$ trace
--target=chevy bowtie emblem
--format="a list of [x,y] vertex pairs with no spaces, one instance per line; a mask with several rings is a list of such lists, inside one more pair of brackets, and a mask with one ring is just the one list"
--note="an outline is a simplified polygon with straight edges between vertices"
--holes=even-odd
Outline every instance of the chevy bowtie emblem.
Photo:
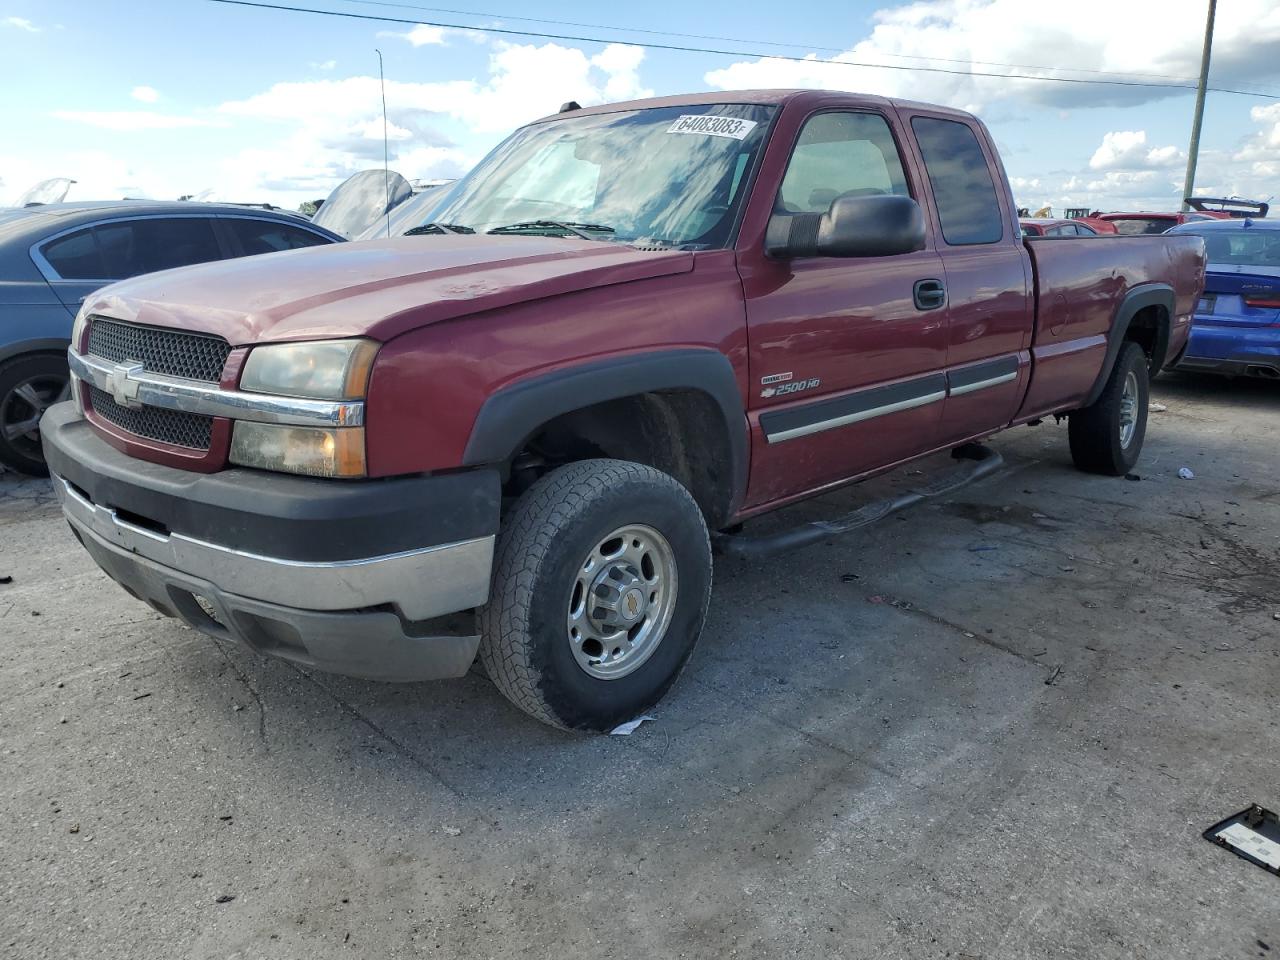
[[106,390],[111,393],[117,404],[130,408],[137,408],[142,406],[138,399],[140,383],[134,377],[144,371],[144,366],[140,364],[119,363],[114,365],[107,377]]

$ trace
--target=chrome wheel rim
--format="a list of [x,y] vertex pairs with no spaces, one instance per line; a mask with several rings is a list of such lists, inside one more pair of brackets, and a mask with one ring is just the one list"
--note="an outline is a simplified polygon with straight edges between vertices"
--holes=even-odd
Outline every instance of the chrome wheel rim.
[[1120,433],[1119,440],[1121,448],[1127,448],[1132,441],[1137,428],[1138,418],[1139,396],[1138,378],[1134,372],[1130,371],[1125,380],[1120,400],[1120,416],[1119,421]]
[[678,574],[673,550],[663,535],[647,525],[626,525],[603,537],[580,563],[568,596],[566,626],[568,642],[580,669],[596,679],[615,680],[627,676],[645,663],[658,648],[672,619],[678,588]]
[[6,395],[0,399],[0,435],[7,444],[24,455],[40,459],[39,420],[48,407],[70,396],[70,382],[68,378],[56,375],[37,375],[21,381]]

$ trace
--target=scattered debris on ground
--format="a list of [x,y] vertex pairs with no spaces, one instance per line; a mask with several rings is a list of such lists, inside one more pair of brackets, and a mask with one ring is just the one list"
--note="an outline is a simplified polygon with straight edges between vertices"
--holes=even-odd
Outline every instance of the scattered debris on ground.
[[610,731],[610,735],[621,736],[627,736],[633,733],[643,722],[656,719],[652,716],[648,715],[642,715],[642,716],[618,725]]

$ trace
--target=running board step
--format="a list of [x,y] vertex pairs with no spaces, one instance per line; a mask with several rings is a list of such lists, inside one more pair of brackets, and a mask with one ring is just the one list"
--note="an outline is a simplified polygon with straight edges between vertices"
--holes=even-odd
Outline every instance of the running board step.
[[976,443],[963,445],[952,452],[953,457],[967,462],[924,486],[887,499],[870,503],[843,517],[833,520],[810,522],[798,527],[767,536],[753,537],[741,534],[719,535],[715,538],[716,548],[725,554],[746,559],[758,559],[826,540],[872,524],[896,512],[928,499],[952,492],[998,471],[1003,465],[1003,457],[994,450]]

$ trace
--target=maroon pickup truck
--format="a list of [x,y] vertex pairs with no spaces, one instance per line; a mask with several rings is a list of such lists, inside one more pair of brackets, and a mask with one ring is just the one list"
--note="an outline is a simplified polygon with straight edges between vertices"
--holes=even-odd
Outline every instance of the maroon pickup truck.
[[712,577],[711,531],[732,550],[749,518],[936,451],[961,448],[1009,426],[1065,414],[1072,455],[1081,469],[1118,476],[1132,468],[1144,440],[1149,378],[1182,351],[1204,273],[1203,241],[1197,236],[1022,240],[1006,177],[987,129],[971,115],[935,106],[829,92],[767,91],[686,96],[563,111],[518,130],[443,196],[414,236],[288,252],[155,274],[106,287],[80,311],[70,353],[76,397],[49,410],[40,426],[57,493],[75,534],[105,571],[135,596],[207,633],[324,670],[393,681],[462,676],[477,658],[504,695],[538,719],[566,728],[607,729],[658,701],[688,660],[707,613]]

